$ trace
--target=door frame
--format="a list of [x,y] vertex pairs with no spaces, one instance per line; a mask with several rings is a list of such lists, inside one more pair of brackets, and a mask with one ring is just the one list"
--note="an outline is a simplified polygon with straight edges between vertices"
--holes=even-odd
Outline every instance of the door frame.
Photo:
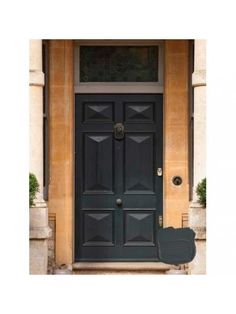
[[[74,114],[75,112],[75,95],[78,94],[138,94],[164,94],[164,40],[75,40],[74,43]],[[145,46],[152,46],[154,45],[159,47],[158,64],[158,74],[159,80],[157,83],[149,82],[114,82],[110,83],[104,82],[80,83],[78,74],[80,70],[80,52],[79,48],[81,45],[92,46]],[[76,178],[75,177],[75,155],[74,153],[73,166],[74,170],[73,188],[74,192],[73,233],[73,263],[75,260],[75,210],[76,206],[75,185]],[[164,100],[163,98],[162,133],[162,150],[163,170],[164,168],[164,121],[165,120],[164,113],[165,113],[164,106]],[[165,210],[164,207],[164,177],[163,175],[162,186],[162,218],[164,215]],[[74,122],[74,152],[75,150],[75,120]],[[102,262],[105,263],[117,263],[115,262]],[[136,262],[126,262],[131,264]],[[83,264],[87,262],[79,262]],[[142,264],[142,261],[138,262]]]
[[[56,264],[73,264],[74,252],[74,147],[74,89],[75,85],[73,76],[74,62],[73,56],[74,52],[75,40],[49,40],[49,94],[50,110],[49,121],[50,143],[49,163],[50,171],[48,206],[50,215],[54,215],[56,222],[55,244]],[[191,82],[189,82],[189,40],[163,40],[163,48],[164,88],[163,139],[164,154],[163,165],[163,215],[163,226],[181,227],[181,215],[188,212],[189,203],[188,156],[189,117],[188,98]],[[172,183],[172,177],[179,174],[183,179],[182,185],[176,187]]]

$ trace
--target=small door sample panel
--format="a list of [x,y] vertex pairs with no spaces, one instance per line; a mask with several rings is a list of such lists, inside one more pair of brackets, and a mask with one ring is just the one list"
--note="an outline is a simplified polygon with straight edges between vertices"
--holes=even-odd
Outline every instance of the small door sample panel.
[[162,109],[163,100],[161,94],[76,94],[75,105],[75,261],[150,261],[157,260],[157,241],[158,219],[162,212],[163,197],[162,176],[156,176],[157,168],[162,168],[162,126],[163,116]]

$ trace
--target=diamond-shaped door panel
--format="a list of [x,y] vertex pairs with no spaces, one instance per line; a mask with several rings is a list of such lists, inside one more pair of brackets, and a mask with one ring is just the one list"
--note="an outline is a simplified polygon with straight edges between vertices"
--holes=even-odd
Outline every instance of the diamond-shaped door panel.
[[125,229],[124,233],[125,245],[140,246],[138,245],[145,246],[154,245],[154,211],[152,212],[133,212],[125,211]]
[[142,191],[143,194],[147,194],[154,193],[153,186],[153,166],[153,134],[144,134],[128,135],[127,133],[125,141],[125,193],[130,194]]
[[112,122],[113,120],[113,103],[111,102],[91,102],[87,103],[84,103],[84,122],[100,122],[98,121],[105,122]]
[[84,141],[84,165],[85,163],[84,172],[84,193],[87,194],[113,193],[113,142],[113,138],[110,134],[104,135],[95,135],[85,134]]
[[86,211],[84,212],[84,216],[83,229],[84,227],[83,236],[83,245],[86,246],[112,246],[114,245],[113,236],[113,212],[106,212],[102,211],[98,213],[99,212],[94,212]]
[[125,121],[128,122],[151,122],[154,120],[153,111],[153,103],[145,103],[141,102],[139,103],[125,103]]

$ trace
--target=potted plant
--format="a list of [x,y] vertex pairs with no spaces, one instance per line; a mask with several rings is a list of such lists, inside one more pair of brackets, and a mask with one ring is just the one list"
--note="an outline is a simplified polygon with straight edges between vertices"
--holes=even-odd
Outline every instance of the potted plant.
[[[38,198],[38,202],[34,202],[37,198],[37,193],[41,192],[40,191],[39,187],[40,187],[39,183],[36,177],[33,173],[29,173],[29,196],[30,216],[30,230],[31,230],[33,234],[37,231],[38,232],[42,229],[43,231],[43,228],[48,227],[48,212],[46,204],[39,199]],[[35,230],[36,231],[34,233],[33,230]]]
[[198,197],[198,201],[200,204],[201,205],[205,208],[206,208],[206,178],[205,178],[200,182],[199,183],[197,186],[196,192]]
[[36,177],[33,173],[29,173],[29,206],[32,207],[35,205],[34,202],[34,201],[36,197],[36,193],[40,192],[39,191],[39,185],[38,181]]
[[192,202],[192,203],[189,209],[189,227],[194,229],[196,233],[196,238],[200,239],[204,239],[205,238],[206,226],[206,178],[203,178],[198,184],[196,188],[197,202]]

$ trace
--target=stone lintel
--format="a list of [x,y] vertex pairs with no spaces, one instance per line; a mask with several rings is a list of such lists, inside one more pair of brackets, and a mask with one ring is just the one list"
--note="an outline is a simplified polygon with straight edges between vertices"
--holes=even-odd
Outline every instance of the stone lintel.
[[192,75],[192,86],[195,87],[202,86],[206,86],[206,71],[204,70],[195,70],[193,74]]
[[32,86],[39,86],[43,87],[45,82],[44,77],[44,73],[42,71],[36,70],[30,70],[29,75],[29,85]]
[[37,239],[37,240],[41,240],[48,239],[50,236],[51,238],[52,230],[48,227],[41,227],[37,228],[34,228],[30,229],[30,233],[29,236],[30,240]]

